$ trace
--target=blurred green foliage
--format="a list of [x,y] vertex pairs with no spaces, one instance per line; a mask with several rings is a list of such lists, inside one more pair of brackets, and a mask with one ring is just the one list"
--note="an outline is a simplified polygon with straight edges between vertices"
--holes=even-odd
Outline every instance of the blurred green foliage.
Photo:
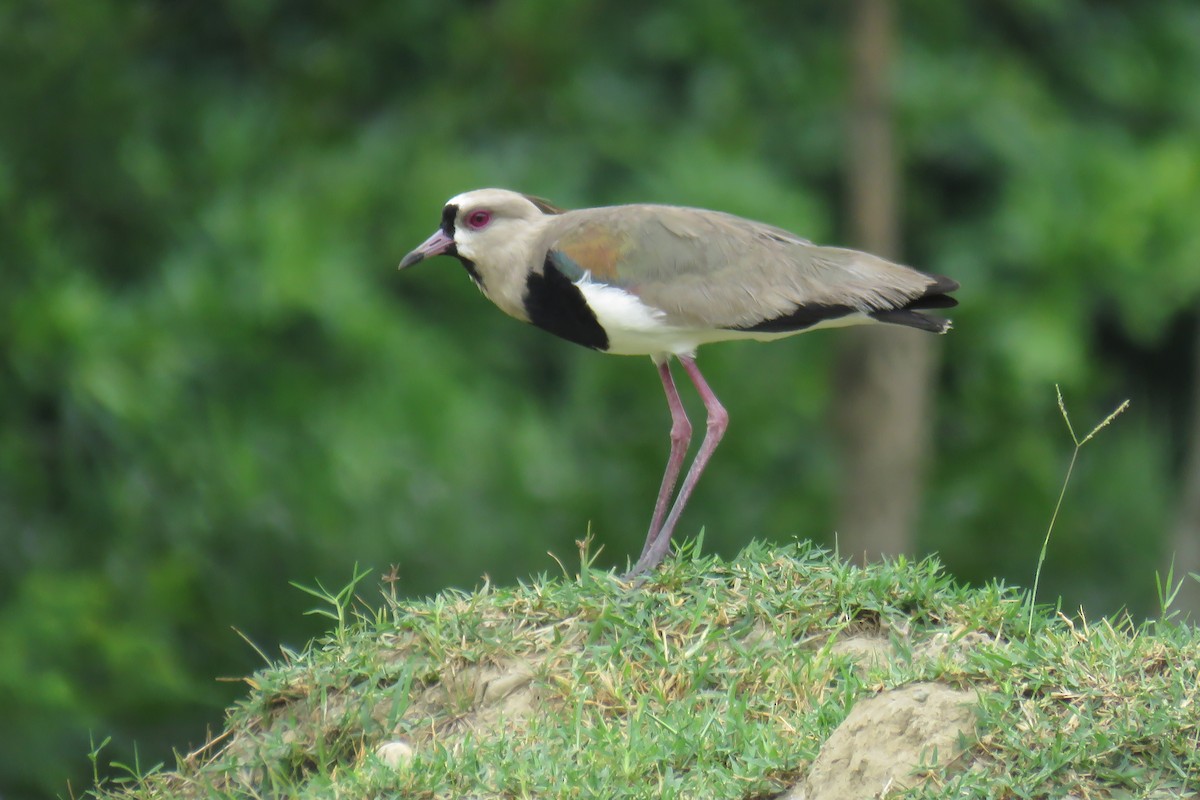
[[[395,262],[434,228],[444,199],[487,184],[521,189],[571,207],[640,200],[702,205],[766,220],[827,243],[844,243],[846,12],[840,4],[511,0],[370,2],[12,0],[0,6],[0,679],[0,796],[44,797],[86,780],[89,736],[115,738],[104,757],[152,762],[201,739],[239,688],[213,678],[245,674],[258,658],[230,627],[263,645],[300,644],[316,630],[290,580],[339,585],[358,562],[382,573],[394,562],[406,594],[557,569],[547,549],[569,564],[588,525],[617,565],[640,543],[666,455],[668,415],[650,362],[598,356],[511,321],[489,306],[448,258],[397,276]],[[904,3],[894,87],[903,157],[906,261],[962,280],[956,332],[945,339],[936,444],[920,542],[960,576],[1028,582],[1071,446],[1055,405],[1053,383],[1061,383],[1080,427],[1129,396],[1134,406],[1082,461],[1050,549],[1042,586],[1093,612],[1149,608],[1175,497],[1199,285],[1200,8],[1188,0],[1146,3],[1010,0],[988,5]],[[832,539],[835,452],[827,423],[835,332],[768,346],[728,344],[702,352],[706,373],[732,414],[732,429],[681,527],[728,555],[752,537]]]

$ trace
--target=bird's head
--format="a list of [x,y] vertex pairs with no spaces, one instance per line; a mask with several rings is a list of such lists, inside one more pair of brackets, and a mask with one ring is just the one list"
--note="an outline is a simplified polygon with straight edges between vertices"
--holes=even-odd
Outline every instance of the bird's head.
[[521,264],[546,217],[562,211],[540,199],[504,189],[481,189],[466,192],[450,199],[443,208],[441,226],[432,236],[402,259],[398,268],[404,269],[430,257],[445,254],[457,256],[475,276],[474,267],[478,264]]

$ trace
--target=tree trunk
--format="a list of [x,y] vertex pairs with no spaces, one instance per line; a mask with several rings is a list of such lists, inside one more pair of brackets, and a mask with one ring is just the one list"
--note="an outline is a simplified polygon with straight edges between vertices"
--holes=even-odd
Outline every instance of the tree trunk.
[[[913,551],[914,531],[922,485],[923,466],[930,433],[930,384],[935,364],[935,340],[929,334],[895,326],[855,328],[844,337],[835,374],[836,403],[835,425],[841,440],[842,469],[837,544],[842,555],[860,561]],[[854,0],[851,36],[852,74],[848,167],[850,216],[855,245],[883,257],[895,258],[899,250],[897,203],[898,168],[893,143],[888,79],[893,33],[891,0]]]
[[[1198,330],[1193,376],[1193,390],[1189,445],[1181,482],[1182,492],[1171,543],[1175,577],[1184,579],[1183,587],[1173,607],[1190,615],[1193,621],[1200,621],[1200,582],[1188,576],[1188,573],[1200,573],[1200,330]],[[1164,575],[1169,564],[1164,566]]]

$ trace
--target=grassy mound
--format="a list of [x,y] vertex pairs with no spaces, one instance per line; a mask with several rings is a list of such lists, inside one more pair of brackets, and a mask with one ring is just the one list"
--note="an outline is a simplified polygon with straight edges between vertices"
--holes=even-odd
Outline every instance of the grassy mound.
[[227,729],[201,750],[181,757],[173,770],[135,776],[92,790],[97,797],[321,797],[490,798],[559,797],[748,798],[890,797],[1183,796],[1200,790],[1200,633],[1171,623],[1089,622],[1038,609],[1031,622],[1021,594],[997,585],[972,590],[954,584],[932,560],[853,568],[806,544],[780,548],[753,545],[730,563],[685,551],[638,591],[586,566],[574,577],[403,602],[387,597],[378,610],[354,613],[351,587],[330,600],[329,613],[339,621],[330,636],[247,679],[251,692],[228,716]]

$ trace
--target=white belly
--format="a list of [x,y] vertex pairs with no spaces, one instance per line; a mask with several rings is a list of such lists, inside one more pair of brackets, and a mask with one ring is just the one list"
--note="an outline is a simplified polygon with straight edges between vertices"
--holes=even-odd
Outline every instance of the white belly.
[[772,333],[711,328],[681,327],[667,323],[665,312],[641,302],[639,298],[617,287],[591,281],[585,278],[575,284],[581,291],[588,305],[607,334],[609,345],[606,352],[621,355],[646,355],[654,357],[668,355],[692,355],[700,345],[718,341],[741,340],[769,341],[783,338],[819,328],[838,327],[872,322],[871,318],[861,312],[822,322],[805,329]]

